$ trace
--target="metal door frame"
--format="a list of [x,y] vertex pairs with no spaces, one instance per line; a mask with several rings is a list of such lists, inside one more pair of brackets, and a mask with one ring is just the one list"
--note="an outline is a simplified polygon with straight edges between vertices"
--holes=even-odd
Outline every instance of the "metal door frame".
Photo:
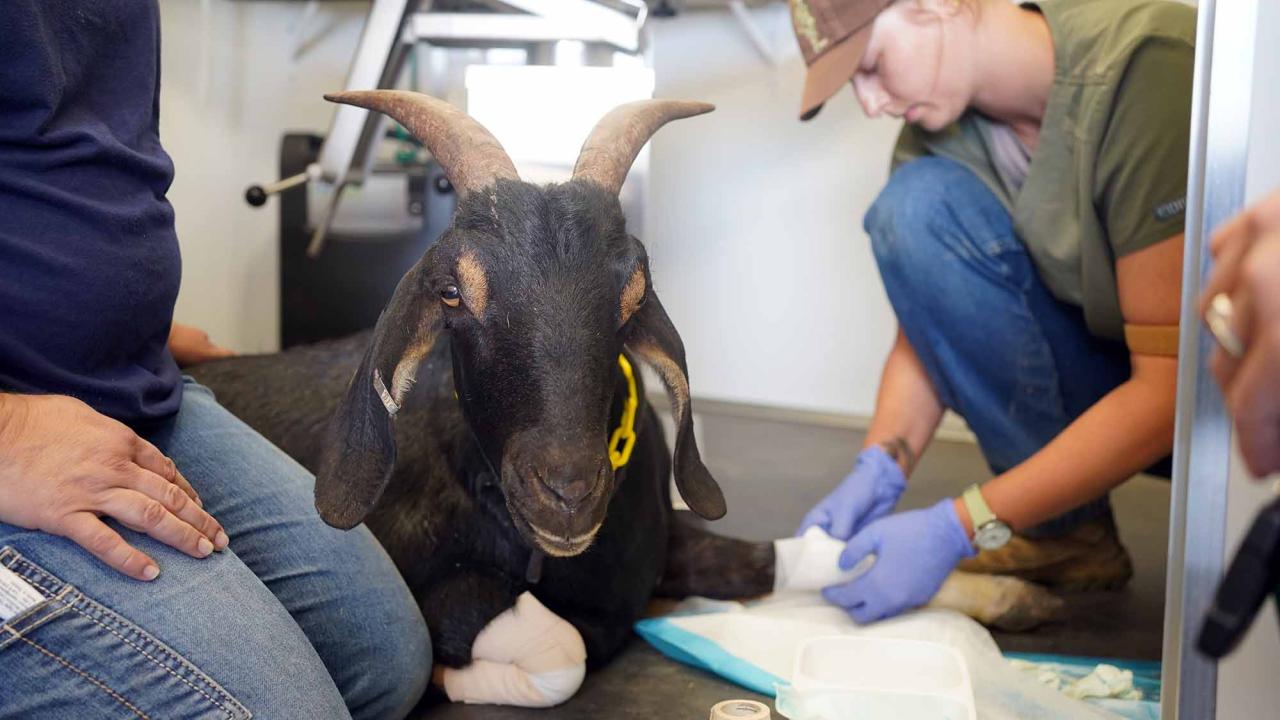
[[1197,720],[1214,717],[1217,704],[1217,663],[1199,654],[1194,646],[1200,625],[1225,566],[1224,549],[1227,512],[1227,486],[1231,456],[1231,428],[1220,393],[1206,364],[1214,342],[1200,321],[1197,300],[1211,263],[1207,247],[1213,230],[1242,209],[1245,199],[1258,0],[1199,0],[1187,200],[1178,393],[1170,516],[1170,535],[1163,652],[1162,718]]

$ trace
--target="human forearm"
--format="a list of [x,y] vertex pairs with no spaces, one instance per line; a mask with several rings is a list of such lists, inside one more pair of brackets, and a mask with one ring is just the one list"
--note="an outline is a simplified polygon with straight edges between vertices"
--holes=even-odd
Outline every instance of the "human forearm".
[[900,329],[897,337],[883,368],[874,417],[866,437],[865,446],[903,442],[909,449],[910,458],[899,458],[905,473],[909,475],[917,458],[924,452],[940,422],[944,408],[918,356]]
[[[1038,524],[1099,497],[1168,454],[1172,449],[1176,379],[1176,360],[1169,358],[1143,359],[1145,370],[1113,390],[1071,424],[1056,438],[1028,460],[984,485],[983,495],[994,513],[1017,531]],[[956,501],[956,509],[966,530],[973,531],[969,516],[962,502]]]
[[[1043,522],[1096,498],[1169,453],[1172,447],[1178,358],[1137,352],[1130,354],[1131,378],[1103,397],[1031,458],[983,486],[983,494],[993,512],[1017,530]],[[1135,325],[1170,325],[1179,322],[1183,238],[1179,234],[1116,260],[1117,287],[1124,323]],[[963,503],[955,502],[963,525],[972,532]]]

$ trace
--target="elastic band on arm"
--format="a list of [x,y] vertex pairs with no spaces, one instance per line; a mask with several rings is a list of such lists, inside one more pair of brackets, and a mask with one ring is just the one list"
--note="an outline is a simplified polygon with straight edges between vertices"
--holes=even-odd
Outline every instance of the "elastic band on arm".
[[1178,349],[1180,333],[1178,325],[1141,325],[1125,324],[1124,329],[1125,341],[1131,353],[1156,356],[1177,357]]

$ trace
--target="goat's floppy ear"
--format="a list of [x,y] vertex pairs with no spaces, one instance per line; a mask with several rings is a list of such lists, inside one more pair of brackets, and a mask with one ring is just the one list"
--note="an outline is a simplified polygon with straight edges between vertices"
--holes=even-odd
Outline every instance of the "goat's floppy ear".
[[333,527],[348,529],[360,523],[374,506],[388,482],[395,461],[396,449],[392,420],[412,384],[419,365],[432,348],[439,333],[441,314],[440,301],[431,294],[426,286],[425,257],[402,278],[390,302],[379,317],[371,342],[335,414],[330,421],[316,479],[316,506],[322,519]]
[[627,348],[656,370],[667,388],[677,429],[673,459],[675,482],[681,495],[690,508],[701,517],[711,520],[723,517],[727,511],[722,491],[703,463],[694,436],[689,384],[683,343],[656,295],[649,290],[647,301],[633,316]]

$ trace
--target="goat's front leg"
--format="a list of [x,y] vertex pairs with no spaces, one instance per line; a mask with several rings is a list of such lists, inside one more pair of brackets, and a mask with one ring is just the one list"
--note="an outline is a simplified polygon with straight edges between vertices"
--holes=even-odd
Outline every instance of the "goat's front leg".
[[[590,609],[576,607],[563,610],[562,615],[578,633],[582,639],[587,653],[588,663],[591,668],[599,668],[612,659],[623,649],[633,636],[633,621],[625,622],[609,613],[599,614]],[[636,619],[641,615],[637,611]]]
[[958,571],[951,573],[928,607],[954,610],[973,618],[984,625],[1011,632],[1025,631],[1059,618],[1064,608],[1064,602],[1043,587],[1015,577],[978,574]]
[[[433,624],[428,613],[428,623],[434,634],[440,626],[437,655],[441,663],[433,678],[453,702],[510,705],[524,707],[552,707],[572,697],[581,685],[586,673],[586,650],[581,635],[566,621],[545,608],[531,593],[524,592],[512,598],[514,590],[502,579],[479,574],[457,577],[424,597],[423,612],[435,614],[439,621]],[[506,607],[494,613],[495,605],[505,600]],[[474,625],[481,617],[489,617],[481,628]],[[461,661],[463,643],[468,650]]]
[[477,567],[464,567],[415,593],[429,629],[437,664],[452,667],[463,667],[471,661],[473,644],[483,629],[498,616],[512,607],[522,590],[517,584],[495,572]]

